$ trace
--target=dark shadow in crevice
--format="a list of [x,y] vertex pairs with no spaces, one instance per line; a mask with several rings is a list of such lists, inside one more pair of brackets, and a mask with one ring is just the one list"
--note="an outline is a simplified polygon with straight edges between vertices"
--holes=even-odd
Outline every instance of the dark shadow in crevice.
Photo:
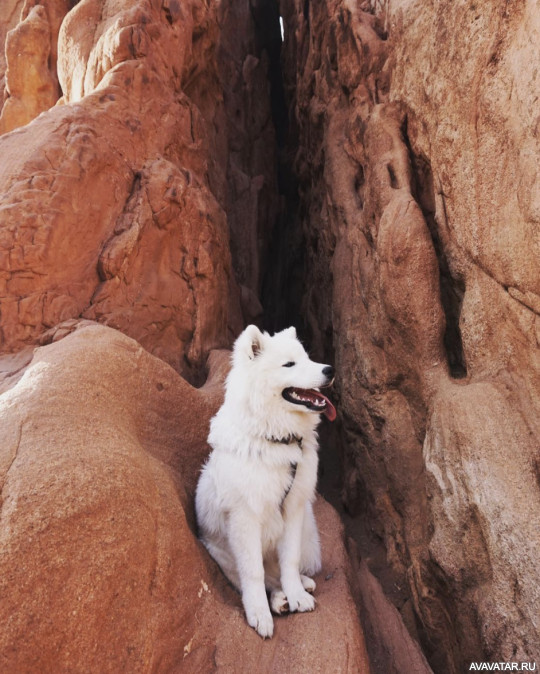
[[258,52],[266,51],[269,60],[268,77],[270,88],[270,95],[271,113],[276,135],[277,147],[282,149],[286,144],[288,124],[288,114],[283,83],[281,64],[281,52],[282,44],[279,7],[276,0],[253,0],[250,5],[255,28],[255,36]]
[[303,320],[301,307],[305,291],[305,247],[301,224],[300,204],[297,180],[293,166],[298,147],[298,139],[289,124],[288,107],[285,95],[281,62],[281,52],[282,46],[279,7],[275,0],[258,0],[251,6],[256,28],[256,38],[262,50],[266,50],[269,60],[268,76],[270,87],[271,111],[277,146],[278,186],[280,202],[279,214],[273,227],[267,259],[262,264],[264,271],[260,298],[264,309],[262,327],[272,333],[292,325],[296,327],[301,339],[307,336],[307,326]]
[[451,376],[456,379],[461,379],[467,377],[467,369],[459,324],[462,305],[465,289],[464,280],[452,274],[439,233],[435,215],[436,210],[433,174],[429,160],[423,156],[415,154],[412,150],[407,133],[407,121],[406,117],[402,127],[403,139],[408,149],[412,171],[412,183],[411,188],[413,196],[420,207],[429,230],[439,265],[439,274],[441,302],[446,320],[446,327],[443,340]]

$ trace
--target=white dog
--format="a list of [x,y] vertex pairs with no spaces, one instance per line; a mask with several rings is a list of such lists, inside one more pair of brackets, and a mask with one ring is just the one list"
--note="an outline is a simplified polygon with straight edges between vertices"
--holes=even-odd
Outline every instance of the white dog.
[[318,448],[316,428],[322,412],[332,421],[336,416],[335,407],[318,389],[332,383],[335,374],[332,367],[311,361],[297,338],[295,328],[290,328],[271,336],[250,324],[238,338],[234,347],[231,370],[227,378],[224,404],[212,419],[208,440],[213,450],[202,472],[196,491],[196,513],[202,541],[232,583],[240,590],[248,623],[263,637],[272,637],[273,623],[266,592],[270,590],[270,606],[275,613],[313,610],[315,582],[309,577],[321,569],[320,542],[312,508],[317,480]]

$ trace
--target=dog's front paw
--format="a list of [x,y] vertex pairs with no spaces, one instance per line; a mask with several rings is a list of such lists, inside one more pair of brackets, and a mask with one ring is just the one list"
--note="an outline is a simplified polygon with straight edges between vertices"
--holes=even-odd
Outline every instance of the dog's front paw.
[[313,611],[315,607],[315,598],[312,596],[302,588],[301,591],[289,593],[287,596],[290,612],[302,612]]
[[249,625],[254,628],[261,637],[266,638],[271,638],[273,635],[273,620],[268,605],[265,607],[258,607],[246,609],[246,618]]

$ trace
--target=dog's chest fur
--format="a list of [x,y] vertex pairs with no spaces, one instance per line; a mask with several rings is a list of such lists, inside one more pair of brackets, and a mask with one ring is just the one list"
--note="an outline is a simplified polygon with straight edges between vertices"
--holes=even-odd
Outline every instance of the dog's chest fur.
[[[289,462],[278,465],[263,465],[259,461],[250,473],[250,479],[241,496],[250,507],[258,507],[259,518],[263,535],[263,550],[272,549],[283,532],[284,520],[295,508],[303,508],[303,503],[314,500],[317,474],[317,466],[318,460],[317,453],[312,447],[303,449],[301,457]],[[291,464],[297,465],[293,472]]]

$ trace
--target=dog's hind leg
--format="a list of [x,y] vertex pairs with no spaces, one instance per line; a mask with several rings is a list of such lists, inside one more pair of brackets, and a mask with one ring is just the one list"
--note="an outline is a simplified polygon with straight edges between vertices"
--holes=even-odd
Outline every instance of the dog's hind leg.
[[300,574],[300,578],[303,586],[305,590],[311,594],[313,594],[316,588],[316,584],[314,580],[308,576]]
[[237,569],[235,560],[231,552],[225,548],[211,541],[203,540],[205,546],[212,557],[216,561],[227,578],[239,592],[241,587],[240,582],[240,578]]
[[281,615],[285,613],[289,612],[289,606],[287,597],[281,588],[271,591],[270,596],[270,603],[271,609],[274,614]]

